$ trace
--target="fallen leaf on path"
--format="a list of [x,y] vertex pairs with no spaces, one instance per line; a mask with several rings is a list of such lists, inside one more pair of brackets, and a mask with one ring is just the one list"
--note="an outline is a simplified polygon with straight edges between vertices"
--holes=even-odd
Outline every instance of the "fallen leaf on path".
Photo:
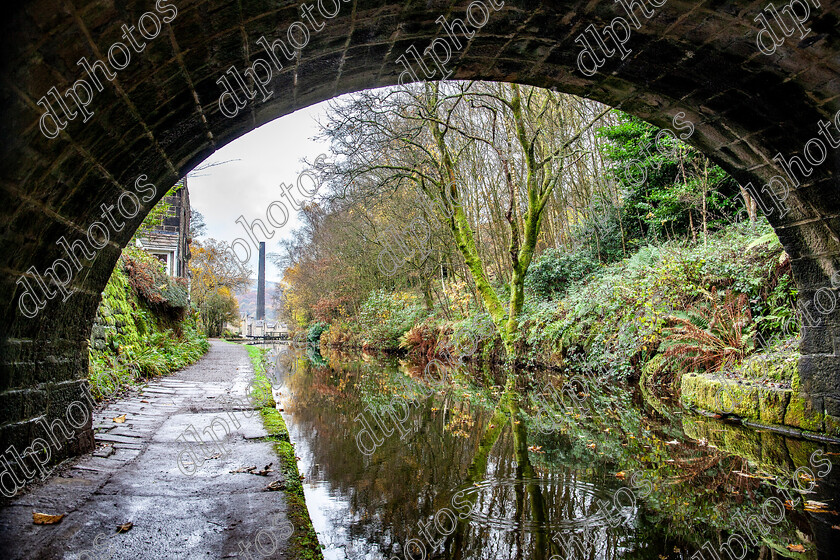
[[803,552],[805,551],[805,547],[803,545],[799,544],[790,544],[785,547],[792,552]]
[[248,467],[241,467],[237,469],[228,472],[231,473],[249,473],[252,471],[256,470],[256,465]]
[[126,414],[123,414],[123,415],[115,417],[111,420],[116,423],[124,423],[126,419]]
[[142,400],[139,402],[144,403],[150,403],[150,401],[146,400]]
[[132,529],[133,528],[133,524],[132,522],[128,522],[123,524],[118,525],[116,529],[117,533],[123,533],[128,531]]
[[50,525],[59,523],[66,515],[66,514],[55,515],[33,512],[33,523],[41,525]]
[[270,483],[265,489],[265,490],[270,491],[276,491],[285,490],[285,483],[286,482],[277,480]]
[[265,468],[257,472],[251,472],[251,474],[253,474],[261,476],[268,476],[269,473],[274,471],[271,467],[273,463],[270,463],[264,467]]

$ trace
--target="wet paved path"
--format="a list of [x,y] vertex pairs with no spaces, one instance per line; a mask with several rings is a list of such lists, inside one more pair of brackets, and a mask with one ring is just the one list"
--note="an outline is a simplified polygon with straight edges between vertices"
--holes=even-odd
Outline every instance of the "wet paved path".
[[[243,398],[253,373],[245,347],[212,340],[209,352],[197,364],[148,385],[136,396],[114,403],[93,415],[96,449],[0,511],[0,558],[75,559],[126,559],[259,558],[276,545],[276,551],[265,557],[286,559],[286,505],[284,493],[264,490],[269,483],[283,477],[274,471],[267,476],[229,473],[238,468],[256,465],[260,468],[278,461],[269,442],[259,439],[267,435],[258,412],[223,404],[224,395]],[[216,421],[219,442],[227,453],[205,461],[191,477],[178,469],[178,452],[187,447],[175,441],[191,424],[201,433],[216,417],[225,420],[232,432],[226,436],[220,422]],[[32,512],[68,515],[56,526],[33,525]],[[131,521],[134,527],[126,533],[116,533],[116,526]],[[201,434],[209,449],[213,439]],[[125,413],[125,423],[112,421]],[[261,530],[260,543],[254,543]]]

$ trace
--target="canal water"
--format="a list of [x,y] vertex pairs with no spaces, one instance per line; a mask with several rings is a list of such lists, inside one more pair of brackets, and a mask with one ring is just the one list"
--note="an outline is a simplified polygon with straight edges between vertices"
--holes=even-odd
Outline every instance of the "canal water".
[[514,559],[562,560],[567,559],[734,560],[776,558],[840,558],[840,449],[824,444],[755,430],[692,414],[673,401],[613,382],[577,381],[571,385],[555,372],[523,371],[518,394],[503,393],[501,372],[475,371],[458,364],[437,364],[432,368],[404,360],[361,353],[320,355],[317,350],[278,344],[268,350],[276,398],[296,449],[310,515],[327,560]]

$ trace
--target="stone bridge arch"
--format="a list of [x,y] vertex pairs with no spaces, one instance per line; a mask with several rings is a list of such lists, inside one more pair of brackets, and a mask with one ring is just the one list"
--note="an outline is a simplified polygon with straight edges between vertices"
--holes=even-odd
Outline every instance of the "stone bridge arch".
[[[0,450],[43,436],[36,422],[63,416],[68,403],[79,398],[87,368],[86,341],[101,292],[124,245],[150,208],[178,178],[221,146],[272,119],[345,92],[397,83],[405,67],[398,60],[414,47],[420,53],[437,37],[448,40],[452,78],[512,81],[562,90],[613,105],[663,127],[681,110],[696,128],[689,142],[712,157],[744,184],[752,182],[792,260],[802,306],[815,321],[803,330],[801,370],[803,387],[816,411],[829,413],[835,431],[840,421],[840,312],[833,308],[840,284],[840,155],[833,145],[822,155],[811,139],[820,137],[820,120],[840,124],[840,7],[816,0],[797,0],[779,15],[786,29],[765,10],[765,1],[605,0],[482,0],[489,17],[471,39],[460,33],[460,49],[435,20],[466,20],[470,0],[388,2],[381,0],[326,0],[310,2],[314,23],[308,23],[296,2],[263,0],[147,1],[73,0],[18,3],[6,17],[2,37],[2,117],[0,233],[2,260],[0,275],[0,411]],[[92,223],[103,220],[101,205],[114,205],[142,174],[157,190],[142,210],[74,273],[70,299],[50,298],[35,317],[26,317],[18,304],[26,282],[67,255],[57,241],[83,239]],[[259,97],[228,118],[219,108],[220,78],[253,66],[260,80],[271,63],[258,39],[304,42],[296,21],[307,27],[308,42],[292,61],[281,59],[266,87],[274,92],[266,102]],[[81,78],[90,81],[89,120],[79,114],[51,139],[40,129],[45,106],[37,103],[52,89],[70,104],[68,89]],[[83,56],[91,65],[102,59],[123,66],[109,82],[100,67],[101,92],[78,62]],[[794,168],[795,184],[774,157],[801,157],[811,175]],[[75,453],[91,447],[90,432],[62,452]],[[142,26],[149,40],[132,31],[124,38],[122,26]],[[802,152],[824,161],[811,169]],[[471,22],[480,23],[481,6],[473,6]],[[84,86],[72,90],[84,104]],[[319,15],[339,9],[332,20]],[[441,60],[447,50],[437,43]]]

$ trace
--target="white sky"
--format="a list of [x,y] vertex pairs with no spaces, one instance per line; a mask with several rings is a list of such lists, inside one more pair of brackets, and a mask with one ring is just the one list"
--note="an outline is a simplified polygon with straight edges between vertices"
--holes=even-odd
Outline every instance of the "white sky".
[[[282,238],[289,238],[292,230],[299,225],[296,214],[290,207],[287,199],[280,196],[279,183],[294,184],[299,173],[305,169],[302,158],[313,161],[317,155],[328,152],[328,145],[312,140],[317,132],[316,118],[325,112],[327,103],[314,105],[268,123],[230,143],[216,152],[202,164],[240,159],[196,173],[203,176],[189,177],[188,182],[191,206],[203,214],[207,227],[203,239],[210,237],[230,242],[239,237],[249,240],[244,229],[236,220],[242,214],[249,224],[260,217],[270,229],[265,216],[268,205],[275,200],[282,200],[291,213],[290,220],[269,239],[262,238],[259,228],[254,229],[260,241],[266,241],[266,253],[279,252],[278,241]],[[278,282],[283,274],[269,260],[266,267],[266,280]],[[257,250],[251,245],[252,255],[250,264],[256,281],[257,261]],[[273,213],[279,218],[279,211]]]

